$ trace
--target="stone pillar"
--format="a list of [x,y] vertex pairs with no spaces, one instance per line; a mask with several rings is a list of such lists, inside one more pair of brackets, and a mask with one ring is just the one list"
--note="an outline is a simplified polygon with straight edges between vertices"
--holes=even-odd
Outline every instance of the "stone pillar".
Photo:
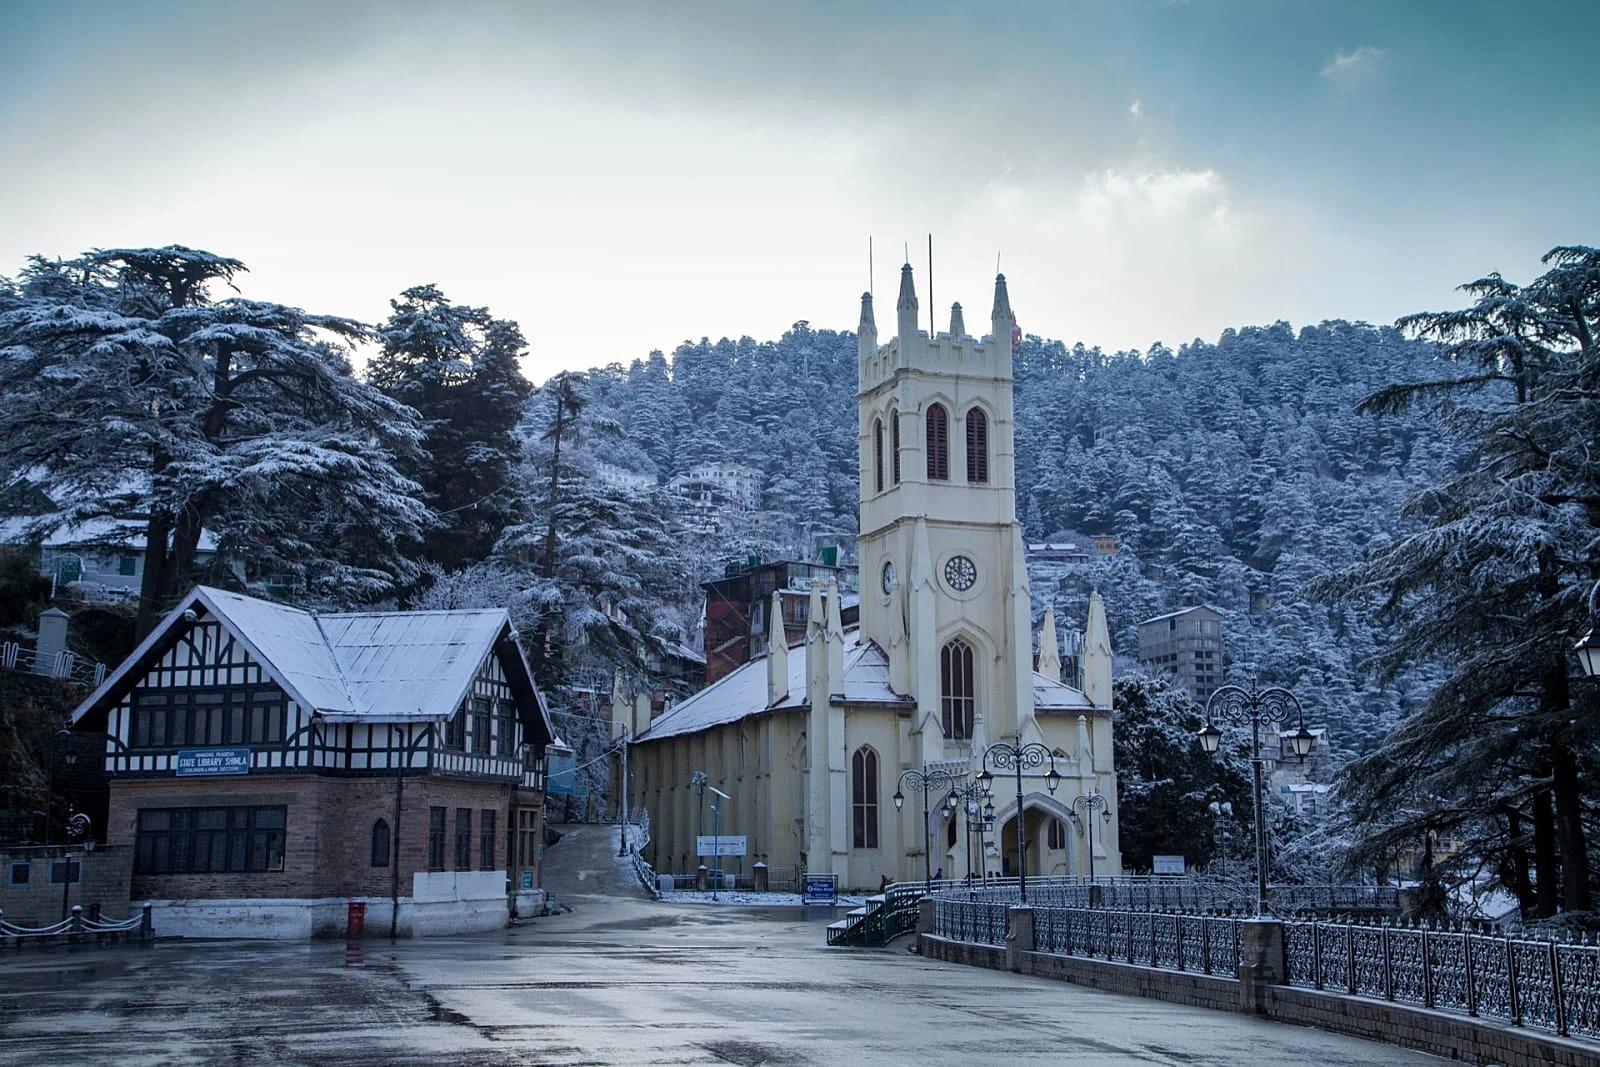
[[765,893],[769,891],[769,871],[767,863],[759,861],[753,865],[752,871],[754,892]]
[[1035,951],[1034,920],[1034,909],[1028,906],[1015,906],[1008,909],[1008,931],[1006,953],[1008,969],[1014,972],[1021,972],[1023,968],[1023,953]]
[[918,935],[933,934],[935,927],[935,901],[929,897],[924,897],[918,901],[919,910],[917,928]]
[[35,671],[41,674],[54,675],[62,653],[66,652],[69,615],[57,608],[52,607],[41,612],[38,621],[37,657]]
[[697,890],[703,892],[709,890],[709,870],[705,864],[700,864],[697,869],[695,886]]
[[1282,922],[1274,919],[1255,918],[1241,921],[1241,957],[1238,968],[1239,992],[1239,1011],[1251,1014],[1266,1015],[1266,987],[1285,983],[1287,979],[1287,966]]

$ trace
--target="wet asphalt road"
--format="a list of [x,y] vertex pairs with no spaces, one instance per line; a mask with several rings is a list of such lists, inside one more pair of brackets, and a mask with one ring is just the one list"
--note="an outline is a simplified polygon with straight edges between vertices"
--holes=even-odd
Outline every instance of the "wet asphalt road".
[[1232,1015],[1106,994],[1049,981],[920,960],[898,945],[882,951],[831,951],[823,947],[823,920],[798,913],[664,905],[636,898],[616,884],[606,828],[580,828],[547,855],[547,881],[571,910],[500,934],[388,944],[159,943],[150,947],[0,953],[0,1064],[675,1064],[950,1064],[1353,1065],[1434,1064],[1441,1061],[1391,1047]]

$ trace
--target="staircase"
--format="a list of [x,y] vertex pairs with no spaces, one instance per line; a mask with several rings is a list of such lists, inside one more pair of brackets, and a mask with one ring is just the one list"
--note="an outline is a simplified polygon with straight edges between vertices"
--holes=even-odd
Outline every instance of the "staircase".
[[[829,925],[826,932],[827,945],[834,947],[874,947],[884,945],[916,928],[920,902],[928,890],[927,882],[916,882],[890,884],[884,893],[868,897],[865,906],[851,910],[844,918]],[[932,883],[933,890],[950,887],[956,883],[946,881]]]

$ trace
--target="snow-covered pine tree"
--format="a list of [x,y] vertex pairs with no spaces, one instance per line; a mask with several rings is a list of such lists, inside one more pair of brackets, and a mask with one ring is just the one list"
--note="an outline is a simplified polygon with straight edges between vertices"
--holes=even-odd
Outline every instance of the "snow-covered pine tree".
[[1550,270],[1525,287],[1493,275],[1463,287],[1476,300],[1464,310],[1410,316],[1404,325],[1441,343],[1448,374],[1392,385],[1372,395],[1368,408],[1399,413],[1418,403],[1436,403],[1469,451],[1456,473],[1416,494],[1406,508],[1422,528],[1380,546],[1368,560],[1319,584],[1356,601],[1380,597],[1381,611],[1404,622],[1399,637],[1376,658],[1389,674],[1418,661],[1437,662],[1448,672],[1442,684],[1374,752],[1348,767],[1341,789],[1371,852],[1418,840],[1430,829],[1460,829],[1471,844],[1469,858],[1494,871],[1534,915],[1592,908],[1589,813],[1595,806],[1599,696],[1592,681],[1574,682],[1570,646],[1591,624],[1588,595],[1600,569],[1600,372],[1600,250],[1557,247],[1544,258]]
[[376,331],[382,350],[368,363],[367,380],[390,396],[418,410],[425,422],[427,458],[405,462],[403,471],[423,486],[428,502],[442,520],[424,539],[423,558],[452,570],[487,558],[504,528],[520,512],[525,488],[515,477],[521,448],[514,433],[532,389],[517,365],[527,346],[517,323],[493,317],[486,308],[452,304],[435,285],[423,285],[408,289],[391,302],[392,314]]
[[213,288],[229,285],[246,268],[237,260],[179,246],[97,250],[68,262],[30,261],[0,318],[0,350],[6,386],[0,398],[0,480],[28,479],[58,503],[57,513],[37,517],[37,528],[105,516],[142,517],[147,535],[138,629],[143,634],[198,575],[195,560],[203,529],[218,537],[218,557],[244,560],[252,576],[294,588],[304,599],[348,603],[381,595],[416,572],[402,548],[431,522],[416,485],[397,470],[396,457],[415,455],[421,436],[415,412],[354,378],[344,348],[367,333],[354,321],[241,297],[213,300]]

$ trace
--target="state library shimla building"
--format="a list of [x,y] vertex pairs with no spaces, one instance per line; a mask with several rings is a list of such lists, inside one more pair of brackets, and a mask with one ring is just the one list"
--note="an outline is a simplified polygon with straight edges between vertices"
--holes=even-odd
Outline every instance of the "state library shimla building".
[[541,909],[540,866],[546,747],[555,741],[550,718],[503,610],[315,614],[210,587],[194,589],[73,714],[74,728],[106,734],[105,769],[110,786],[107,843],[133,847],[132,900],[151,902],[158,936],[295,937],[344,934],[356,913],[368,932],[407,936],[503,928],[513,910],[524,914]]

